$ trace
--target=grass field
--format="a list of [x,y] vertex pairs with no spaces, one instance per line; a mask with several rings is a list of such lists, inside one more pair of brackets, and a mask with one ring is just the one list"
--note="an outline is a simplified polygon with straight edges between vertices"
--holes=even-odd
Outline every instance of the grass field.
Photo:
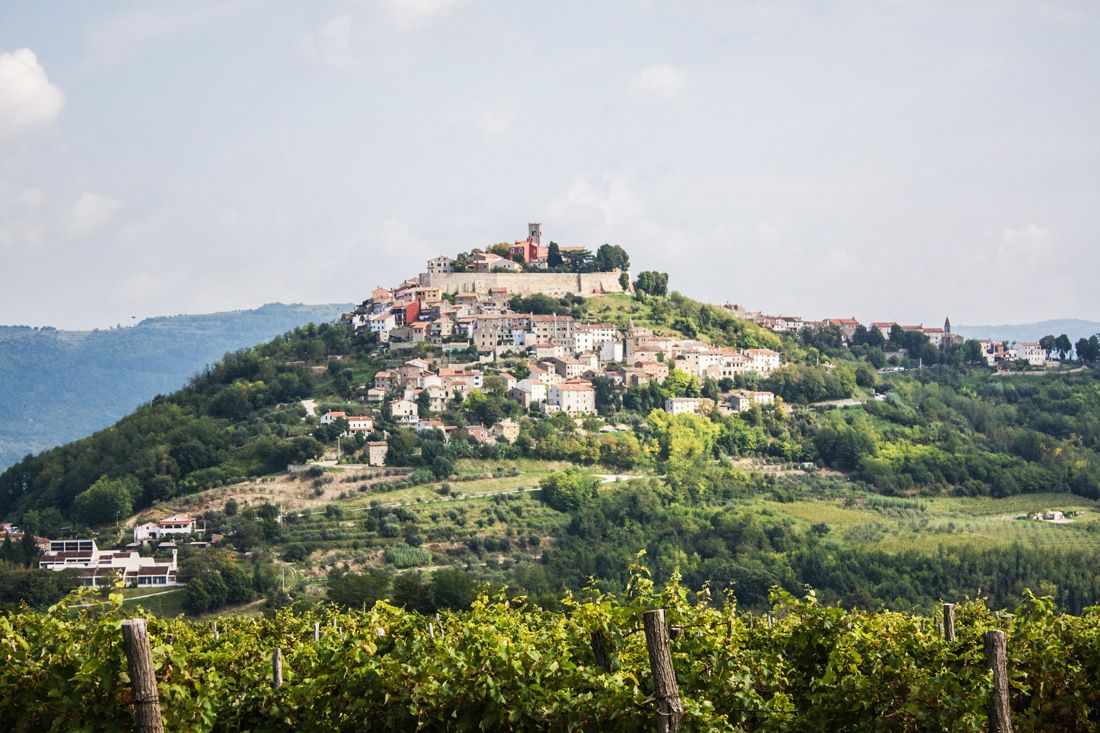
[[[877,497],[870,496],[867,502],[857,493],[842,499],[805,499],[788,503],[759,500],[753,506],[776,516],[785,516],[807,525],[821,523],[828,525],[831,537],[842,542],[871,546],[893,551],[908,550],[934,551],[939,548],[978,547],[1008,547],[1018,543],[1026,547],[1055,549],[1100,550],[1100,504],[1071,494],[1047,493],[1015,496],[1003,499],[980,497],[923,499],[906,502],[909,506],[872,506]],[[1047,511],[1081,512],[1065,525],[1015,518],[1019,515]]]

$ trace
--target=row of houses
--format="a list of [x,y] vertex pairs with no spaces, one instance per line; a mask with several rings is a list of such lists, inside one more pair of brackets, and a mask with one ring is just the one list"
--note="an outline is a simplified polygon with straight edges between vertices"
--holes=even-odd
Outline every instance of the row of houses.
[[94,539],[68,539],[64,540],[50,540],[48,550],[38,559],[38,568],[57,571],[72,569],[78,570],[81,584],[86,587],[109,586],[120,580],[130,587],[178,586],[178,570],[176,550],[172,549],[170,557],[154,557],[142,556],[137,550],[100,550]]
[[[798,316],[778,316],[746,311],[739,306],[727,304],[724,308],[743,318],[747,318],[777,333],[798,332],[805,328],[817,329],[829,326],[836,326],[845,340],[849,342],[853,339],[861,324],[856,318],[828,318],[820,320],[804,319]],[[1022,361],[1032,366],[1040,367],[1049,364],[1049,355],[1038,342],[1007,342],[988,339],[977,339],[986,362],[990,366],[1000,366]],[[939,348],[962,345],[964,337],[951,331],[950,319],[946,319],[943,327],[927,327],[922,324],[909,325],[891,321],[874,321],[866,329],[876,331],[885,339],[889,339],[891,332],[895,326],[906,332],[919,332],[928,337],[930,343]]]

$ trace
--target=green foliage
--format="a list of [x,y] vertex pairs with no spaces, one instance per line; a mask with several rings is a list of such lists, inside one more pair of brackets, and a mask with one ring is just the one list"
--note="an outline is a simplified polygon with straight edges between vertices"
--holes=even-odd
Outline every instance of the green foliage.
[[[468,611],[442,611],[439,618],[377,602],[364,611],[330,607],[279,611],[265,618],[220,618],[218,639],[205,624],[147,617],[159,694],[167,731],[359,730],[365,720],[379,730],[643,730],[652,727],[655,714],[646,640],[638,631],[643,611],[663,607],[669,625],[683,630],[669,644],[685,711],[684,730],[849,731],[984,730],[991,683],[983,652],[983,632],[997,628],[1006,631],[1011,704],[1015,728],[1021,733],[1094,729],[1100,707],[1100,617],[1059,615],[1047,598],[1026,598],[1012,616],[996,617],[981,600],[957,607],[957,641],[943,641],[933,617],[882,611],[869,613],[822,605],[811,592],[800,599],[778,590],[771,597],[774,626],[740,612],[732,601],[716,609],[704,594],[694,603],[676,581],[660,587],[636,569],[626,599],[591,592],[563,599],[567,612],[547,612],[502,594],[477,598]],[[94,610],[20,611],[0,618],[0,681],[0,725],[11,730],[119,731],[133,727],[119,624],[124,612],[116,599]],[[597,665],[590,645],[593,633],[601,634],[611,655],[610,671]],[[283,658],[283,686],[276,690],[270,684],[272,648],[278,646]],[[424,601],[419,577],[407,583],[410,601]],[[315,623],[324,636],[314,642]]]
[[840,366],[830,369],[820,366],[790,364],[772,373],[763,383],[763,387],[781,397],[788,402],[805,403],[851,398],[856,385],[856,374],[847,366]]
[[555,473],[540,482],[541,495],[543,500],[550,506],[560,511],[572,511],[577,509],[585,502],[595,497],[600,480],[576,468],[569,468],[564,471]]
[[57,602],[67,594],[79,586],[79,571],[74,569],[61,571],[30,569],[7,569],[0,565],[0,610],[14,608],[24,603],[35,608],[45,608]]
[[386,549],[386,561],[396,568],[402,569],[427,565],[432,562],[432,555],[429,551],[419,548],[406,545],[396,545]]
[[617,269],[625,271],[629,269],[630,260],[628,254],[622,247],[617,245],[603,244],[598,249],[595,256],[596,269],[601,272],[609,272]]
[[661,297],[667,295],[668,291],[668,274],[654,271],[641,271],[633,284],[636,292],[648,295]]
[[140,489],[135,478],[129,475],[119,479],[111,479],[103,476],[87,489],[75,497],[73,504],[73,513],[76,519],[88,525],[98,525],[116,521],[129,516],[133,509],[135,495],[140,495]]
[[[331,354],[343,354],[368,345],[353,343],[346,328],[337,324],[306,326],[253,349],[227,354],[222,360],[193,379],[188,387],[166,397],[157,397],[109,429],[33,457],[27,457],[0,475],[0,515],[55,507],[71,519],[78,518],[74,500],[102,477],[114,480],[136,480],[140,489],[132,498],[132,509],[142,508],[159,500],[255,475],[276,471],[319,455],[322,445],[307,434],[308,428],[282,405],[309,395],[318,379],[302,362],[322,362]],[[103,512],[89,509],[98,521],[114,521]],[[89,507],[85,499],[80,514]]]
[[380,600],[386,597],[390,581],[389,577],[385,572],[378,570],[368,570],[361,573],[341,573],[337,571],[330,573],[328,580],[328,598],[335,603],[349,608],[358,608],[364,605],[371,606]]
[[309,322],[323,323],[338,318],[348,305],[293,305],[271,304],[252,310],[210,314],[149,318],[131,327],[81,331],[60,331],[52,328],[0,327],[0,429],[0,471],[29,454],[81,438],[114,423],[157,394],[167,394],[227,352],[256,344]]

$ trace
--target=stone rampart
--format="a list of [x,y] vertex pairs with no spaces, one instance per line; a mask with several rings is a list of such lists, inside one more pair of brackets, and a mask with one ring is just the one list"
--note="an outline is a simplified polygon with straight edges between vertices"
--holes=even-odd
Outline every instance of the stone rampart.
[[619,282],[620,270],[607,272],[583,273],[511,273],[500,272],[488,273],[467,272],[445,273],[420,273],[419,278],[421,285],[427,287],[438,287],[444,293],[468,292],[487,293],[490,288],[505,287],[510,295],[528,295],[540,293],[558,297],[569,294],[584,296],[624,292]]

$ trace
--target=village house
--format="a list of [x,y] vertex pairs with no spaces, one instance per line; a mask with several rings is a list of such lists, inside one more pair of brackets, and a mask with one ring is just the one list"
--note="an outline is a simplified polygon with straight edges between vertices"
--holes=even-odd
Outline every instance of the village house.
[[529,264],[543,264],[549,255],[549,246],[541,244],[541,223],[528,223],[528,237],[524,240],[516,240],[509,250],[509,256],[513,261]]
[[387,411],[392,421],[399,424],[414,425],[418,422],[418,409],[415,403],[406,399],[398,399],[387,402]]
[[421,394],[427,394],[428,409],[432,412],[441,412],[445,409],[449,394],[444,386],[437,384],[433,384],[423,388],[419,391],[417,397]]
[[1045,366],[1047,359],[1047,353],[1038,342],[1017,342],[1014,347],[1016,354],[1016,358],[1025,361],[1032,366]]
[[518,381],[514,387],[508,392],[509,397],[518,401],[524,408],[529,410],[533,405],[545,402],[547,398],[547,385],[539,379],[526,378]]
[[656,381],[661,384],[668,378],[670,370],[668,363],[655,361],[653,362],[643,362],[636,365],[651,381]]
[[472,442],[480,444],[488,442],[492,437],[489,430],[481,425],[468,425],[459,428],[457,432],[467,437]]
[[433,274],[442,274],[455,272],[455,268],[456,260],[450,257],[443,255],[427,260],[427,272]]
[[515,442],[520,433],[520,425],[510,418],[506,418],[493,425],[491,429],[491,434],[499,440],[503,440],[510,444]]
[[468,258],[468,267],[473,271],[479,273],[488,273],[496,271],[507,271],[518,272],[523,270],[522,266],[511,260],[490,252],[479,252],[472,255]]
[[696,397],[677,397],[665,399],[664,410],[672,415],[691,414],[706,414],[713,410],[714,406],[714,401],[708,398]]
[[884,340],[888,340],[893,326],[898,325],[896,322],[877,321],[872,323],[870,330],[878,331]]
[[565,381],[565,377],[557,372],[553,365],[545,361],[541,361],[537,364],[529,365],[529,377],[543,382],[548,386],[555,384],[559,384]]
[[75,568],[80,571],[80,584],[86,587],[109,586],[121,579],[128,587],[177,586],[177,557],[174,549],[170,558],[143,557],[136,550],[105,551],[99,549],[94,539],[76,539],[72,540],[50,540],[49,549],[38,561],[38,568],[58,571]]
[[575,320],[570,316],[552,315],[533,315],[529,317],[530,323],[530,332],[534,335],[536,343],[549,343],[569,348],[573,344],[575,332]]
[[500,372],[497,376],[502,380],[504,387],[504,391],[506,392],[512,389],[518,381],[515,376],[508,372]]
[[588,352],[597,350],[604,343],[617,341],[619,336],[617,327],[611,324],[577,324],[574,329],[574,335],[572,347],[574,352]]
[[189,535],[197,532],[196,521],[193,517],[185,515],[174,515],[158,521],[147,522],[136,526],[133,530],[133,541],[137,544],[152,540],[161,540],[169,536],[184,535]]
[[774,404],[774,394],[767,391],[735,390],[724,397],[723,402],[724,407],[733,412],[743,412],[750,409],[755,405],[769,405]]
[[826,324],[838,327],[844,340],[850,342],[860,325],[858,320],[853,317],[851,318],[834,318],[826,319]]
[[388,450],[388,443],[385,441],[368,441],[363,449],[369,466],[384,466]]
[[555,372],[566,380],[577,378],[583,375],[589,368],[586,363],[571,357],[565,356],[561,357],[552,357],[543,361],[542,364],[550,366]]
[[479,370],[469,370],[457,368],[443,367],[438,372],[443,384],[444,389],[453,394],[466,394],[475,389],[482,389],[483,375]]
[[780,367],[780,355],[776,352],[769,349],[753,348],[742,350],[742,354],[751,360],[751,369],[757,373],[765,376],[769,374]]
[[539,361],[550,359],[556,357],[560,357],[568,355],[568,349],[559,345],[534,343],[527,345],[527,354],[532,358]]
[[557,384],[551,385],[548,390],[544,410],[549,413],[561,411],[571,415],[580,414],[592,414],[596,412],[595,389],[590,382],[582,380],[573,380]]

